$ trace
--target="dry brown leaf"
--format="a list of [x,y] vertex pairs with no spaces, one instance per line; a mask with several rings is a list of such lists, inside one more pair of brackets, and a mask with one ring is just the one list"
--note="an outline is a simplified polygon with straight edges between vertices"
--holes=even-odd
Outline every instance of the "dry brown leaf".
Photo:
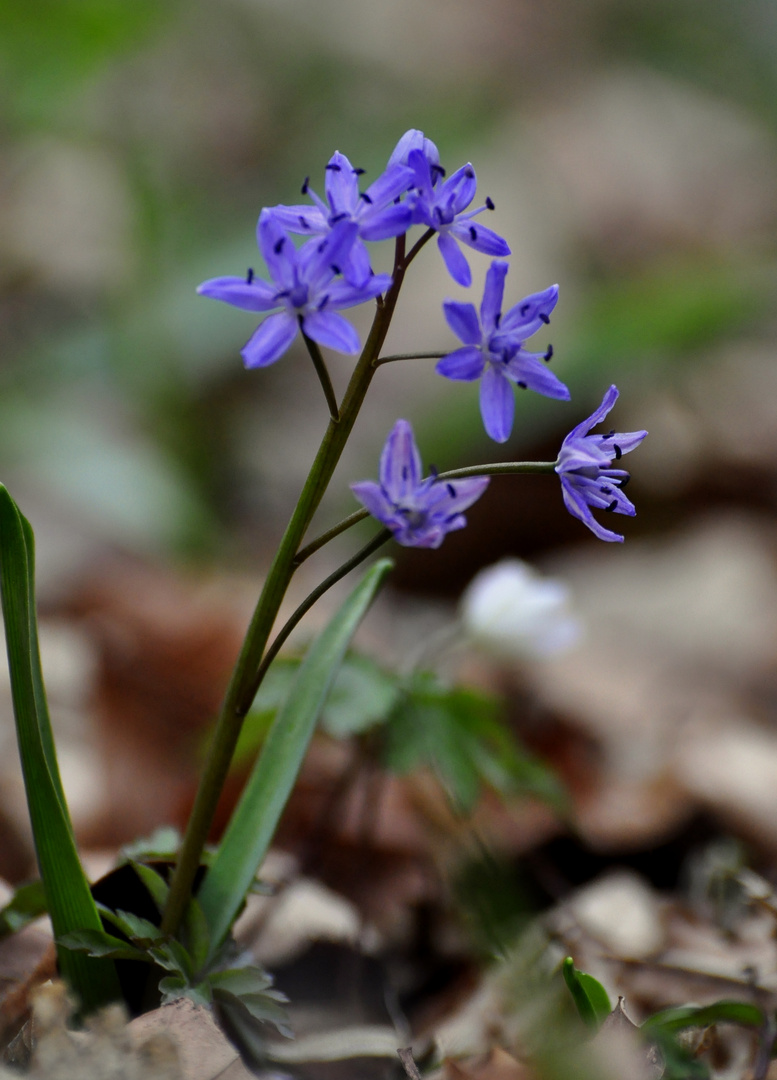
[[252,1075],[244,1066],[237,1051],[218,1027],[209,1009],[196,1005],[187,998],[183,998],[132,1020],[127,1028],[133,1045],[139,1049],[153,1037],[165,1035],[176,1044],[180,1060],[182,1080],[252,1080]]

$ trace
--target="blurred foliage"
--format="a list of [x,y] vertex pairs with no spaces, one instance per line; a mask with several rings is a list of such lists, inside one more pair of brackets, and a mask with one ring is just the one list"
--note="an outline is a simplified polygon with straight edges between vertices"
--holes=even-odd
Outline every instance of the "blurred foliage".
[[[377,737],[364,746],[386,770],[401,775],[426,767],[433,771],[460,813],[469,813],[485,786],[503,795],[536,796],[563,810],[566,803],[564,789],[552,770],[529,753],[512,733],[502,714],[502,703],[497,697],[467,688],[443,685],[431,672],[416,672],[406,677],[393,676],[365,656],[350,651],[336,677],[320,718],[321,729],[336,739],[355,737],[371,732]],[[300,661],[283,657],[272,664],[244,724],[234,760],[243,766],[253,757],[295,683]]]

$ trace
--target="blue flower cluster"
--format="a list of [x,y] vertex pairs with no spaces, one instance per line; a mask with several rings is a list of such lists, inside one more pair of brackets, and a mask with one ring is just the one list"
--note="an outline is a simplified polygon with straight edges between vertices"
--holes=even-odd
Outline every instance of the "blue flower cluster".
[[[434,236],[448,272],[458,285],[469,288],[473,277],[461,245],[492,257],[480,306],[449,300],[442,305],[446,322],[463,345],[438,360],[436,372],[451,380],[480,381],[480,409],[487,434],[498,443],[506,442],[512,431],[515,404],[513,385],[556,399],[569,400],[569,389],[546,366],[554,353],[550,345],[538,353],[525,349],[525,342],[548,324],[558,299],[557,285],[526,297],[502,312],[509,247],[504,239],[475,219],[495,206],[490,199],[470,210],[478,186],[475,171],[469,162],[446,178],[436,145],[415,128],[400,138],[381,176],[361,191],[361,171],[342,153],[334,153],[325,169],[324,198],[305,181],[301,191],[311,202],[263,209],[258,221],[257,240],[270,280],[255,276],[214,278],[199,286],[199,294],[267,315],[241,351],[247,368],[267,367],[285,354],[299,332],[312,342],[352,356],[361,350],[357,332],[340,311],[380,297],[392,287],[392,275],[374,273],[366,243],[401,237],[418,224]],[[370,513],[392,531],[399,544],[437,548],[447,533],[465,526],[463,513],[489,485],[486,477],[467,478],[452,484],[421,476],[420,459],[409,422],[399,419],[388,438],[380,462],[379,483],[364,480],[351,488]],[[617,389],[611,386],[598,410],[565,438],[556,466],[567,508],[603,540],[622,541],[624,537],[601,526],[592,516],[591,507],[633,516],[636,510],[622,491],[629,474],[612,463],[641,443],[647,432],[591,436],[590,429],[603,419],[617,399]],[[294,243],[292,234],[308,239]]]

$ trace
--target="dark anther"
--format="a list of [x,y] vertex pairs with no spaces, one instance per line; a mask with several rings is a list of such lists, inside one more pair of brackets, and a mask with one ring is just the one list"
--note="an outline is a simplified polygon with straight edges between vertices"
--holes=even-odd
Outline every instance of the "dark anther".
[[309,186],[309,177],[306,177],[301,188],[301,194],[306,195],[308,194]]
[[604,438],[610,438],[616,434],[615,429],[611,429]]
[[487,195],[485,202],[485,204],[488,210],[495,210],[495,205],[492,199]]
[[475,177],[475,175],[474,171],[470,166],[465,172],[465,177],[470,178],[470,179]]
[[335,171],[341,171],[341,166],[335,163],[328,163],[326,166],[326,170]]
[[441,165],[437,164],[433,164],[430,168],[432,174],[433,182],[434,184],[434,176],[436,173],[439,177],[443,177],[446,175],[446,171]]
[[631,479],[630,474],[626,473],[624,477],[620,481],[620,486],[621,488],[625,487],[630,480]]
[[334,225],[348,217],[347,213],[344,211],[340,213],[331,217],[329,221],[330,225]]
[[342,272],[341,268],[335,264],[330,264],[331,269],[335,275],[340,275]]
[[317,310],[322,311],[325,307],[329,301],[329,295],[325,294],[324,296],[317,305]]
[[549,344],[543,358],[545,362],[549,362],[553,356],[553,346]]
[[527,385],[525,382],[521,381],[517,381],[516,385],[520,388],[523,389],[527,389]]
[[469,234],[472,241],[476,241],[478,236],[476,228],[473,226],[469,226]]
[[308,228],[308,222],[306,218],[302,215],[299,215],[298,221],[299,220],[301,226],[306,229]]
[[408,478],[408,467],[403,465],[402,470],[402,479],[406,481]]
[[436,479],[438,474],[438,468],[433,464],[429,466],[429,474],[432,479]]
[[613,444],[613,448],[615,453],[615,459],[619,461],[622,457],[622,450],[618,444]]
[[365,169],[360,167],[357,167],[352,170],[354,174],[354,175],[359,176],[364,174],[366,170]]
[[540,320],[547,325],[551,321],[548,315],[542,312],[538,313]]
[[318,253],[322,253],[326,249],[327,245],[327,240],[323,239],[318,245],[316,249]]
[[274,246],[273,250],[276,255],[280,254],[284,246],[286,241],[286,237],[281,237],[276,242]]
[[452,483],[447,483],[446,486],[448,493],[452,499],[456,497],[456,489]]
[[607,495],[611,495],[613,492],[613,488],[605,485],[602,485],[601,490],[602,494]]
[[358,196],[369,205],[373,205],[373,199],[365,192],[363,192]]
[[254,277],[254,272],[253,268],[249,268],[247,272],[246,282],[249,286],[252,284]]
[[495,320],[495,328],[499,328],[501,320],[501,312],[500,312],[496,315]]
[[530,309],[531,305],[528,303],[524,303],[520,309],[520,315],[524,318]]
[[608,506],[604,508],[606,512],[612,512],[616,509],[617,505],[617,500],[614,499]]

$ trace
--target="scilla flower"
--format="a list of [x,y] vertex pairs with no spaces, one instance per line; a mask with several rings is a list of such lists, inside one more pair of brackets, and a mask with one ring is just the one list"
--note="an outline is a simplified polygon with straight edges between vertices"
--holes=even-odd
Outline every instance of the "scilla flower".
[[466,258],[459,247],[460,242],[487,255],[502,257],[510,254],[510,249],[505,240],[483,225],[472,220],[486,209],[493,210],[493,204],[489,198],[484,205],[474,210],[466,211],[475,196],[477,184],[476,175],[471,164],[466,164],[446,180],[442,179],[443,171],[431,162],[422,149],[414,148],[408,153],[408,163],[415,173],[415,191],[409,198],[413,211],[413,221],[433,229],[438,233],[438,247],[449,273],[458,284],[468,288],[471,283],[471,271]]
[[412,224],[412,211],[409,205],[395,201],[414,183],[414,171],[401,164],[390,164],[386,171],[364,192],[360,192],[358,183],[362,170],[355,169],[345,155],[336,151],[326,167],[325,188],[326,202],[315,193],[306,180],[303,186],[303,194],[309,195],[315,205],[278,205],[270,210],[282,226],[292,232],[308,235],[326,235],[341,221],[353,221],[357,227],[357,236],[342,265],[343,276],[352,284],[360,286],[367,282],[372,273],[368,251],[362,241],[380,241],[406,232]]
[[404,546],[438,548],[447,533],[465,527],[466,520],[462,513],[477,500],[489,484],[489,477],[466,478],[451,482],[439,481],[434,474],[422,480],[421,460],[409,421],[401,419],[396,422],[383,448],[379,469],[379,483],[365,481],[352,484],[351,489],[370,514],[390,529],[398,543]]
[[506,262],[494,260],[487,273],[479,319],[474,304],[448,301],[442,306],[448,325],[465,345],[441,359],[435,367],[438,373],[450,379],[472,381],[481,378],[480,393],[481,412],[487,434],[497,442],[507,441],[512,429],[515,406],[513,384],[552,398],[569,400],[569,389],[546,366],[552,355],[551,346],[542,354],[523,349],[524,341],[549,322],[558,299],[558,285],[524,298],[502,315],[504,281],[509,268]]
[[541,576],[529,565],[518,559],[506,559],[479,572],[463,594],[460,609],[464,629],[473,642],[499,658],[537,659],[559,654],[575,645],[581,634],[581,623],[571,614],[568,589],[562,582]]
[[390,275],[374,275],[358,288],[337,277],[356,239],[358,228],[354,222],[344,221],[336,225],[323,239],[315,238],[297,249],[271,210],[261,212],[257,228],[257,240],[271,276],[271,282],[256,278],[250,270],[247,278],[223,277],[210,280],[199,286],[198,293],[250,311],[265,312],[281,309],[264,320],[241,351],[246,368],[266,367],[278,360],[289,347],[301,328],[308,337],[320,344],[346,354],[356,354],[361,346],[356,329],[337,311],[366,302],[388,289],[391,283]]
[[623,542],[624,536],[605,528],[594,518],[590,508],[632,516],[636,514],[635,507],[622,491],[631,476],[626,470],[612,467],[613,463],[638,446],[647,435],[647,431],[625,433],[591,434],[591,429],[605,418],[618,398],[618,390],[613,384],[605,394],[601,404],[589,418],[575,427],[563,441],[555,469],[561,480],[564,501],[569,512],[583,522],[599,538],[606,541]]

